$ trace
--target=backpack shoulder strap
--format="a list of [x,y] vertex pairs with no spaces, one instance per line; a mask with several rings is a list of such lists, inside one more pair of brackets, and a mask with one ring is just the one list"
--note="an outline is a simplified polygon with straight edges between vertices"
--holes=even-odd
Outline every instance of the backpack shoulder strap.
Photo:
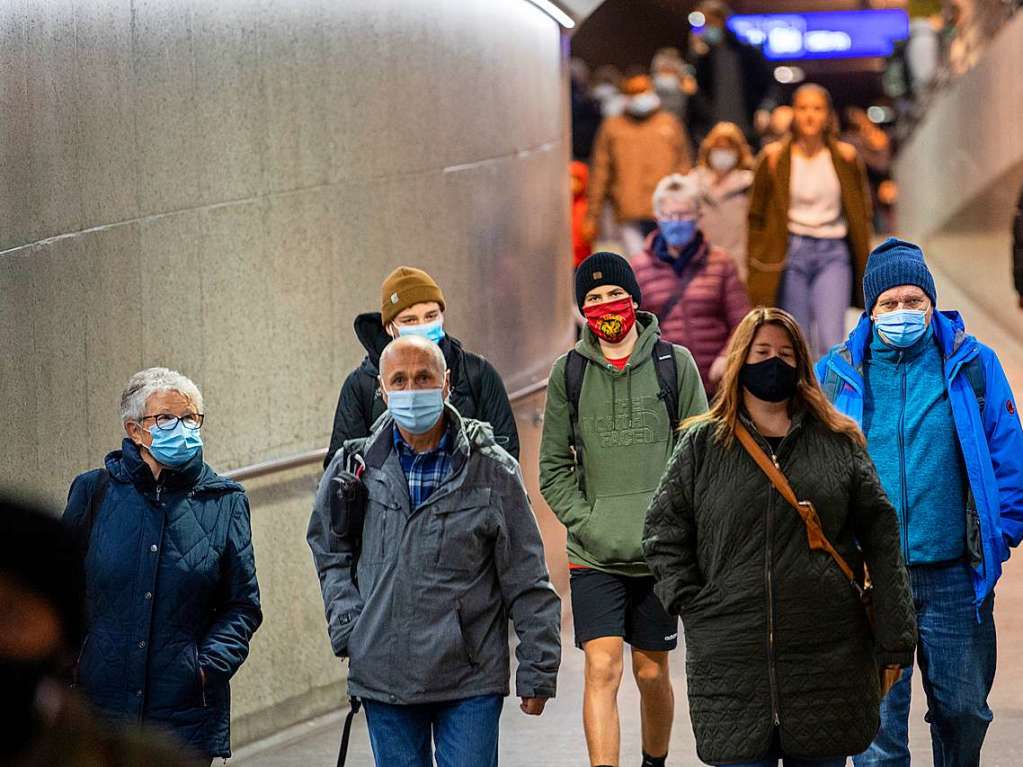
[[979,354],[963,365],[962,372],[966,377],[973,391],[977,401],[980,412],[983,416],[986,400],[986,375]]
[[483,407],[482,388],[482,378],[484,366],[484,361],[481,356],[463,351],[461,358],[461,366],[468,384],[475,408],[476,418],[482,420]]
[[97,472],[89,502],[85,512],[76,532],[79,548],[83,557],[87,553],[90,543],[92,531],[98,511],[102,504],[109,486],[110,474],[106,468],[101,468]]
[[653,349],[653,360],[658,380],[660,391],[660,397],[663,401],[667,410],[672,433],[673,434],[677,431],[679,424],[678,409],[679,411],[678,369],[674,346],[665,340],[658,340]]
[[566,391],[572,425],[573,439],[574,441],[579,417],[579,407],[584,374],[589,360],[574,349],[568,352],[564,371]]

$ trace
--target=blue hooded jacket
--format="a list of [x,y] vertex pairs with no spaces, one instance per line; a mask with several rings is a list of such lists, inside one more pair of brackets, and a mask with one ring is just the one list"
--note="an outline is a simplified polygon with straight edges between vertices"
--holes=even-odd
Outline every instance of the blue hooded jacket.
[[[111,480],[93,521],[86,561],[88,632],[80,653],[77,676],[82,689],[99,710],[112,717],[164,728],[201,755],[212,757],[230,757],[230,679],[248,655],[249,641],[262,620],[251,537],[248,501],[241,485],[219,476],[203,462],[202,452],[178,469],[164,469],[157,483],[135,444],[125,438],[121,450],[109,453],[105,462]],[[94,470],[78,476],[71,485],[64,521],[74,529],[80,524],[89,505],[101,470]]]
[[[967,523],[967,543],[973,569],[975,603],[978,609],[994,588],[1012,548],[1023,540],[1023,435],[1014,398],[1003,370],[993,350],[966,333],[964,324],[958,312],[935,312],[932,321],[935,337],[943,356],[945,377],[957,435],[970,489]],[[836,346],[817,363],[816,372],[825,393],[838,410],[862,424],[864,409],[863,365],[872,337],[872,322],[865,313],[845,343]],[[972,386],[963,368],[977,359],[983,373],[985,406],[982,411]]]

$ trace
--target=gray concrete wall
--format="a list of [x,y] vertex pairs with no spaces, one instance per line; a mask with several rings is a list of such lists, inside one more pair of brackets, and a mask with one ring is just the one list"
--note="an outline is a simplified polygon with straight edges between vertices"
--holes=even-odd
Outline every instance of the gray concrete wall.
[[[228,0],[23,0],[0,4],[0,356],[0,400],[3,404],[0,479],[60,505],[69,481],[119,444],[118,394],[131,372],[156,364],[176,367],[197,380],[207,399],[206,458],[221,471],[326,445],[340,381],[362,356],[350,328],[356,312],[378,308],[380,280],[397,264],[414,263],[432,271],[449,297],[448,328],[494,361],[511,389],[542,376],[571,334],[566,125],[560,30],[554,21],[524,0]],[[237,743],[337,704],[341,669],[328,650],[318,589],[303,538],[316,468],[251,482],[255,543],[266,618],[234,687]]]
[[1023,14],[1018,14],[987,48],[978,65],[942,93],[901,153],[895,168],[900,191],[898,228],[924,245],[929,259],[975,304],[974,312],[983,311],[1003,330],[1008,343],[1023,341],[1023,319],[1011,281],[1010,251],[1012,214],[1023,184],[1023,37]]

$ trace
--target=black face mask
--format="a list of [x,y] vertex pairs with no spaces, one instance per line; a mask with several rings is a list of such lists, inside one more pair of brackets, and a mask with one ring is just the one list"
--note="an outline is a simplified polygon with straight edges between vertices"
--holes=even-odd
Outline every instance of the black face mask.
[[0,719],[0,755],[16,755],[29,745],[36,733],[36,724],[35,700],[39,685],[50,669],[51,663],[36,661],[19,661],[0,657],[0,688],[3,692],[4,706],[4,714]]
[[795,394],[798,380],[796,367],[790,365],[779,357],[775,356],[761,362],[753,364],[746,363],[740,371],[740,382],[751,394],[759,399],[770,402],[781,402],[789,399]]

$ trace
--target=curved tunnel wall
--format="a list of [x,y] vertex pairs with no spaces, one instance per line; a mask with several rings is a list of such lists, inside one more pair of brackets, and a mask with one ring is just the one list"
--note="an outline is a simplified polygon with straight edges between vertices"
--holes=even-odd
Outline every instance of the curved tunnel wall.
[[[524,0],[422,2],[418,0],[227,0],[48,0],[0,7],[0,92],[6,118],[0,124],[0,398],[6,411],[0,448],[3,481],[61,505],[69,480],[119,444],[118,396],[130,373],[155,364],[178,368],[196,380],[207,398],[206,456],[214,468],[227,469],[326,445],[340,382],[363,356],[350,327],[355,313],[379,307],[379,282],[396,264],[414,263],[434,273],[448,297],[448,328],[497,364],[511,390],[542,376],[571,337],[566,124],[561,34],[556,22]],[[303,535],[317,472],[315,467],[248,483],[266,620],[235,683],[236,744],[338,704],[341,671],[326,642],[320,597]]]

